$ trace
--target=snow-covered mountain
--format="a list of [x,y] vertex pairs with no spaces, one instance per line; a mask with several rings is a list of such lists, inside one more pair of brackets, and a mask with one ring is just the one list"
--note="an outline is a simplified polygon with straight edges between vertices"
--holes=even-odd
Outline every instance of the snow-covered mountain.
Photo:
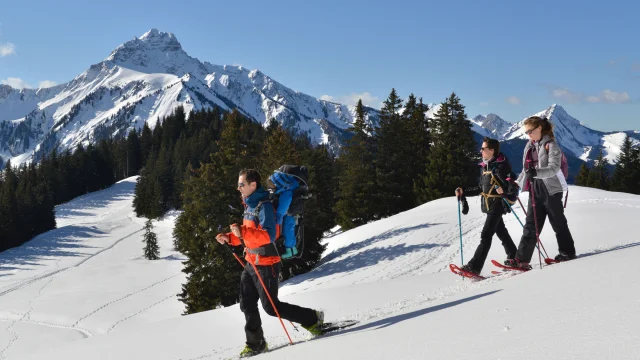
[[478,126],[486,131],[486,136],[490,136],[497,139],[503,139],[505,135],[514,124],[504,120],[496,114],[491,113],[486,115],[478,115],[469,121]]
[[[0,156],[5,160],[9,158],[15,163],[28,162],[57,147],[62,150],[95,141],[108,136],[126,135],[132,128],[141,128],[146,121],[153,128],[158,120],[169,115],[181,104],[187,111],[217,106],[225,110],[238,108],[240,112],[258,122],[267,125],[270,118],[274,119],[290,129],[309,134],[313,141],[330,145],[334,150],[338,148],[345,131],[354,121],[355,107],[318,99],[288,88],[258,70],[250,70],[240,66],[214,65],[189,56],[173,34],[151,29],[139,38],[135,38],[119,46],[104,60],[92,66],[69,82],[51,88],[18,90],[7,86],[0,86]],[[377,123],[377,111],[368,108],[367,121]]]
[[[130,130],[142,127],[145,122],[153,128],[158,120],[171,114],[177,106],[183,106],[187,112],[217,106],[225,110],[237,108],[245,115],[266,126],[271,118],[290,129],[308,134],[314,142],[328,144],[336,153],[347,134],[346,130],[355,120],[355,107],[315,98],[288,88],[258,70],[250,70],[240,66],[214,65],[189,56],[173,34],[151,29],[139,38],[135,38],[117,47],[102,61],[93,65],[69,82],[49,88],[19,90],[6,85],[0,86],[0,164],[10,158],[14,165],[34,160],[55,148],[63,150],[111,136],[125,136]],[[555,104],[535,115],[547,115],[556,126],[556,134],[561,145],[571,157],[585,161],[596,159],[601,148],[609,162],[614,164],[626,132],[636,139],[636,144],[640,144],[640,131],[600,132],[583,126],[560,106]],[[508,143],[515,139],[527,139],[522,130],[522,120],[516,124],[504,120],[494,113],[469,119],[475,132],[482,136],[490,136]],[[379,111],[367,107],[367,122],[377,124]],[[432,118],[440,108],[440,104],[429,104],[428,116]]]

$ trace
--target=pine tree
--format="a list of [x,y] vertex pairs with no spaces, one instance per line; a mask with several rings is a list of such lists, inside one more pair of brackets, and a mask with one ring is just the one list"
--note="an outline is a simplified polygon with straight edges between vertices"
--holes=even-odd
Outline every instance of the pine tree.
[[422,178],[426,175],[426,168],[431,145],[431,138],[429,126],[429,121],[426,115],[428,107],[421,99],[417,103],[413,94],[411,94],[408,100],[404,115],[406,117],[407,133],[408,156],[414,155],[411,165],[408,169],[412,183],[413,191],[412,196],[414,199],[414,205],[418,205],[422,203],[420,198]]
[[2,189],[2,193],[0,193],[0,238],[3,239],[3,250],[9,248],[19,245],[18,237],[19,235],[19,218],[17,210],[17,205],[16,192],[18,185],[17,181],[18,179],[11,164],[11,160],[7,160],[3,176],[4,179]]
[[581,165],[579,173],[576,177],[575,180],[575,184],[579,186],[588,186],[590,174],[590,170],[586,163],[586,162]]
[[214,237],[219,233],[230,231],[227,225],[239,222],[243,212],[243,207],[238,193],[233,184],[237,183],[239,170],[254,165],[244,163],[244,158],[251,158],[246,145],[243,141],[244,134],[240,131],[243,121],[240,114],[235,110],[226,116],[219,144],[220,150],[213,155],[211,163],[207,163],[198,169],[190,169],[191,175],[185,183],[184,198],[184,210],[177,219],[174,231],[174,243],[177,250],[187,256],[183,271],[187,276],[187,281],[183,286],[179,298],[186,306],[185,313],[189,314],[213,309],[219,306],[230,306],[238,301],[238,279],[242,270],[227,245],[219,245]]
[[594,166],[591,170],[589,175],[588,186],[594,188],[608,190],[609,186],[609,172],[607,168],[607,163],[604,159],[602,150],[600,150],[598,158],[595,161]]
[[360,98],[356,106],[356,119],[353,127],[349,129],[353,134],[341,150],[341,154],[337,161],[341,174],[337,176],[339,187],[334,209],[338,223],[344,231],[367,223],[376,218],[376,212],[379,207],[375,194],[377,194],[376,173],[374,162],[373,146],[371,137],[367,134],[372,132],[365,122],[364,109]]
[[293,139],[281,125],[277,122],[273,121],[267,130],[269,134],[266,139],[261,153],[259,170],[264,180],[266,187],[266,181],[273,171],[286,164],[295,165],[304,165],[300,163],[300,157],[296,150]]
[[141,167],[142,167],[142,157],[141,144],[137,133],[134,128],[128,135],[126,140],[127,144],[126,151],[126,172],[127,176],[131,176],[138,175]]
[[173,172],[173,191],[171,199],[171,202],[176,209],[182,208],[182,193],[184,189],[184,184],[183,184],[186,174],[188,174],[186,166],[190,157],[187,150],[189,143],[186,136],[186,132],[183,132],[177,142],[172,156]]
[[[398,97],[397,92],[393,88],[381,111],[379,119],[379,126],[376,130],[375,138],[376,146],[376,157],[375,161],[377,186],[378,186],[377,202],[380,206],[378,212],[381,217],[386,217],[411,208],[415,203],[413,192],[413,180],[411,176],[411,170],[415,156],[415,149],[411,147],[409,131],[406,116],[401,116],[399,112],[402,106],[403,100]],[[414,102],[408,106],[416,106]],[[410,108],[409,112],[414,111]]]
[[630,188],[630,192],[634,194],[640,194],[640,147],[634,149],[632,158],[634,159],[632,163],[632,169],[630,179],[631,177],[630,184],[631,182]]
[[442,103],[440,109],[431,123],[431,136],[433,143],[429,153],[427,167],[422,182],[416,189],[421,201],[425,202],[452,195],[457,187],[469,187],[476,186],[479,173],[476,164],[479,159],[476,142],[471,129],[471,124],[467,119],[463,106],[456,94],[452,93],[448,99]]
[[168,148],[173,148],[173,147],[180,136],[182,132],[186,127],[186,115],[183,107],[179,105],[169,117],[165,118],[162,124],[162,146]]
[[133,205],[136,216],[140,217],[143,216],[152,219],[156,219],[162,216],[164,210],[162,205],[163,203],[162,188],[156,176],[155,165],[157,157],[153,151],[147,161],[147,165],[142,169],[141,174],[137,181],[134,193]]
[[37,216],[36,225],[37,227],[34,236],[56,228],[57,224],[55,216],[55,207],[53,197],[45,180],[41,179],[34,189],[34,197],[36,201],[36,212]]
[[632,193],[634,187],[633,180],[634,164],[635,162],[633,145],[629,136],[627,135],[623,143],[620,154],[619,154],[611,181],[611,190],[614,191]]
[[144,244],[145,242],[145,247],[143,248],[144,252],[144,257],[149,260],[155,260],[159,259],[159,247],[157,241],[157,235],[153,231],[153,225],[151,219],[147,219],[144,227],[145,233],[143,239]]
[[420,98],[410,115],[409,122],[408,121],[411,145],[415,150],[415,156],[418,161],[422,161],[421,166],[414,166],[415,176],[419,176],[424,175],[424,170],[426,165],[429,152],[431,145],[431,139],[429,127],[429,121],[426,115],[426,113],[429,109],[427,105],[423,103],[422,98]]
[[174,206],[172,202],[174,191],[174,184],[175,178],[171,158],[171,150],[164,147],[163,145],[155,162],[152,176],[160,191],[160,203],[158,204],[163,214]]
[[151,152],[153,141],[153,135],[151,129],[145,121],[140,138],[141,163],[141,167],[145,166]]

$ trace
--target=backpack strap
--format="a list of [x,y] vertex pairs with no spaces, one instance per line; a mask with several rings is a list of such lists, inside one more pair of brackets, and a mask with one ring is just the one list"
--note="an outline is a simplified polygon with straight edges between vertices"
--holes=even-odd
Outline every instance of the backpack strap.
[[[243,245],[247,253],[253,254],[259,256],[280,256],[280,255],[276,247],[275,243],[271,242],[256,248],[250,249]],[[273,204],[271,199],[266,199],[259,202],[253,210],[254,211],[248,211],[245,209],[243,216],[247,215],[251,215],[254,217],[254,221],[259,221],[259,213],[262,207],[265,203],[269,203]],[[256,263],[257,265],[259,260],[256,256]]]
[[[496,198],[501,197],[501,195],[496,193],[497,194],[493,194],[494,188],[494,186],[491,186],[491,187],[488,193],[481,192],[480,195],[484,198],[486,207],[486,209],[489,209],[489,198]],[[492,171],[485,171],[484,170],[483,175],[491,175],[491,185],[495,185],[501,186],[500,184],[496,179]]]
[[255,208],[254,207],[253,211],[247,211],[245,208],[245,213],[244,211],[243,216],[248,215],[250,215],[257,219],[259,219],[259,213],[264,203],[272,203],[272,199],[268,199],[266,200],[259,201],[259,202]]

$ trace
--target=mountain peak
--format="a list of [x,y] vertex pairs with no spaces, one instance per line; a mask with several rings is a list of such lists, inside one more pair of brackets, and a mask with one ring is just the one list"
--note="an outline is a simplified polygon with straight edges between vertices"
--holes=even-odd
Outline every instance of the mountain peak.
[[141,36],[138,40],[143,42],[149,45],[156,46],[163,46],[169,50],[182,50],[181,44],[178,41],[174,34],[169,32],[162,32],[155,28],[152,28]]
[[513,125],[513,124],[503,119],[494,113],[490,113],[486,115],[479,114],[472,119],[477,125],[485,129],[489,132],[491,136],[495,137],[499,140],[503,139],[505,135]]
[[153,53],[160,53],[169,56],[170,54],[179,55],[186,55],[174,34],[166,32],[162,32],[154,28],[145,33],[139,38],[135,38],[120,45],[112,52],[106,60],[119,64],[127,64],[144,65],[143,59]]
[[171,74],[181,77],[186,73],[199,74],[203,75],[208,73],[206,66],[196,59],[189,56],[184,50],[173,33],[160,31],[156,28],[152,28],[141,36],[126,42],[115,49],[105,61],[110,68],[112,64],[129,69],[145,73],[162,73]]

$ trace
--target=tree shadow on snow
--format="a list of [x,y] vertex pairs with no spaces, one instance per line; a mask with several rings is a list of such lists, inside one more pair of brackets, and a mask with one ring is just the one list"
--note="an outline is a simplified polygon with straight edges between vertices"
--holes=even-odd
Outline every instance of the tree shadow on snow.
[[[363,268],[377,264],[383,261],[393,260],[394,259],[410,253],[437,247],[446,247],[450,245],[446,244],[428,244],[407,245],[403,243],[382,247],[376,247],[357,252],[362,249],[371,246],[380,241],[388,239],[420,229],[427,228],[437,224],[421,224],[415,226],[390,230],[378,235],[356,243],[351,244],[335,251],[323,259],[322,264],[317,267],[310,273],[298,275],[286,281],[283,285],[292,285],[300,283],[311,278],[315,278],[352,271],[359,268]],[[344,259],[334,260],[341,257]]]
[[[4,266],[0,265],[0,272],[9,271],[18,270],[25,270],[25,268],[20,268],[12,266]],[[0,276],[4,276],[9,274],[2,274],[0,273]]]
[[71,257],[87,255],[87,254],[79,251],[96,247],[80,243],[85,239],[98,237],[105,232],[92,227],[71,225],[49,231],[43,234],[37,236],[31,240],[17,247],[6,250],[0,254],[0,269],[16,269],[10,265],[33,266],[40,266],[40,260],[58,257]]
[[437,305],[403,314],[393,316],[359,326],[355,326],[323,336],[324,337],[339,335],[343,335],[352,332],[366,330],[375,330],[398,324],[403,321],[415,318],[434,312],[452,307],[490,295],[491,295],[503,290],[495,290],[461,299],[453,301],[443,304]]
[[585,253],[579,254],[578,253],[577,258],[583,258],[595,255],[602,254],[614,251],[626,249],[631,248],[638,246],[640,246],[640,242],[633,242],[635,243],[631,243],[623,245],[616,246],[609,249],[596,249]]
[[329,255],[323,259],[321,263],[325,263],[329,262],[334,259],[342,256],[350,252],[358,250],[367,247],[376,243],[377,242],[385,240],[407,233],[412,232],[416,230],[428,228],[434,225],[440,225],[438,224],[425,224],[427,223],[414,226],[402,228],[397,228],[389,230],[380,234],[359,242],[351,244],[345,247],[339,249],[333,252]]

